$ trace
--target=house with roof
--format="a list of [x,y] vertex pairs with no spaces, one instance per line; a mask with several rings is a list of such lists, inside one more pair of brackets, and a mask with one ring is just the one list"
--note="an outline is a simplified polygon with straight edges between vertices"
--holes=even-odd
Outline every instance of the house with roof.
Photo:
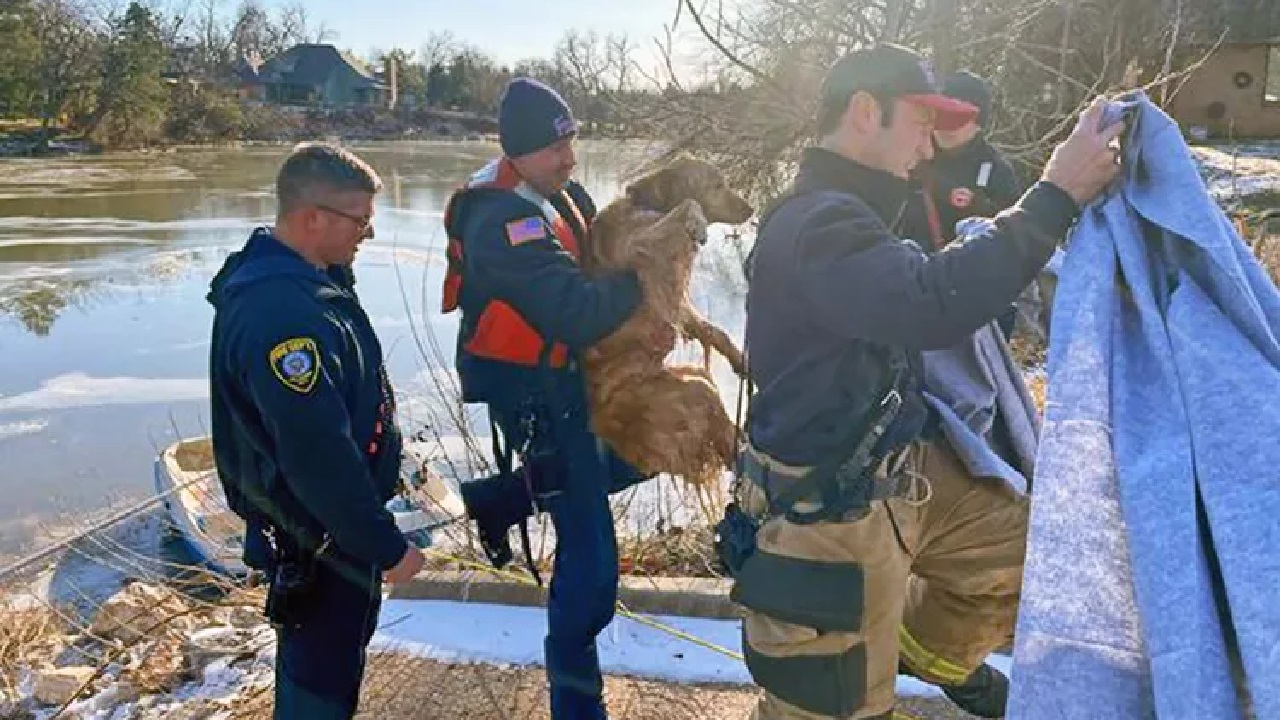
[[243,66],[239,68],[241,82],[250,89],[249,96],[276,104],[334,107],[365,107],[386,106],[389,100],[389,87],[358,59],[330,44],[301,44],[293,47],[250,70]]

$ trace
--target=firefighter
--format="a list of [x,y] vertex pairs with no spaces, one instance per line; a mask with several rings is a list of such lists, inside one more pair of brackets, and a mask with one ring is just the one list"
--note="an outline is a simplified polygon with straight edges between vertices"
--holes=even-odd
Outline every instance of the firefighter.
[[1009,680],[983,660],[1011,639],[1020,589],[1028,511],[1028,499],[1001,481],[970,476],[940,433],[921,392],[921,352],[954,345],[1002,313],[1039,272],[1089,201],[1118,173],[1117,126],[1100,129],[1103,102],[1095,102],[1049,161],[1041,178],[1010,208],[978,224],[946,250],[931,255],[892,232],[904,208],[910,171],[933,154],[932,132],[959,128],[977,117],[977,107],[942,94],[924,57],[904,46],[884,45],[852,52],[833,65],[822,88],[818,143],[806,149],[793,188],[765,213],[752,254],[745,342],[755,394],[750,401],[738,496],[722,528],[752,528],[750,548],[726,562],[736,577],[731,595],[744,609],[744,656],[751,675],[763,691],[756,718],[891,718],[898,667],[938,686],[960,707],[983,718],[1003,715]]

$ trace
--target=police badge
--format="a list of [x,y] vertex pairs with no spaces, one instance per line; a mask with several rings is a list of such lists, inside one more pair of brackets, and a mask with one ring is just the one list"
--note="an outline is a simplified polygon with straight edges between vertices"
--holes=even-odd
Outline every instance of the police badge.
[[286,387],[303,394],[309,393],[314,387],[319,373],[319,359],[317,343],[311,338],[301,337],[286,340],[276,345],[269,353],[269,360],[273,373]]

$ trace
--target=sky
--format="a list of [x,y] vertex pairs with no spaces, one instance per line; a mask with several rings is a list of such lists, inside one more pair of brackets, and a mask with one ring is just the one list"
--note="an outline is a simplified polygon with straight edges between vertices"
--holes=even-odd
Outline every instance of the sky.
[[[482,49],[506,65],[527,57],[549,57],[559,39],[570,29],[627,35],[643,49],[635,58],[649,67],[655,66],[658,56],[653,39],[664,37],[664,23],[670,24],[675,18],[678,0],[503,0],[305,0],[312,23],[322,22],[338,35],[330,41],[365,58],[372,50],[400,47],[417,51],[433,31],[449,31],[458,39]],[[700,44],[695,41],[696,29],[687,14],[683,14],[676,29],[684,38],[679,65],[681,74],[692,73]],[[274,6],[287,4],[287,0],[271,0],[267,4]]]

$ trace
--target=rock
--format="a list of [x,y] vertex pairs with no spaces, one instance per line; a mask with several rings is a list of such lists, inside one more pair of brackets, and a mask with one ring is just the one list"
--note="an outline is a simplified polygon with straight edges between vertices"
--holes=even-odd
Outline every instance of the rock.
[[256,648],[255,640],[257,633],[251,631],[229,627],[215,627],[196,631],[187,637],[184,648],[188,665],[196,675],[202,675],[206,666],[213,661],[224,657],[251,654]]
[[239,606],[234,606],[229,609],[227,616],[227,623],[233,627],[243,629],[255,629],[262,626],[266,626],[267,622],[261,612],[247,607]]
[[120,680],[113,686],[115,690],[115,699],[117,703],[122,704],[133,703],[139,701],[142,696],[141,689],[131,682],[127,680]]
[[149,647],[136,666],[129,668],[123,676],[145,693],[156,693],[169,692],[175,689],[190,677],[183,648],[186,640],[181,633],[171,630]]
[[211,701],[202,699],[186,703],[171,711],[166,716],[166,720],[208,720],[224,709]]
[[106,601],[95,616],[89,631],[95,636],[110,639],[117,639],[127,643],[135,642],[162,629],[170,618],[189,609],[187,603],[172,590],[135,581]]
[[95,668],[83,666],[38,670],[33,673],[34,687],[33,695],[41,704],[57,706],[67,703],[75,697],[78,690],[95,675]]

